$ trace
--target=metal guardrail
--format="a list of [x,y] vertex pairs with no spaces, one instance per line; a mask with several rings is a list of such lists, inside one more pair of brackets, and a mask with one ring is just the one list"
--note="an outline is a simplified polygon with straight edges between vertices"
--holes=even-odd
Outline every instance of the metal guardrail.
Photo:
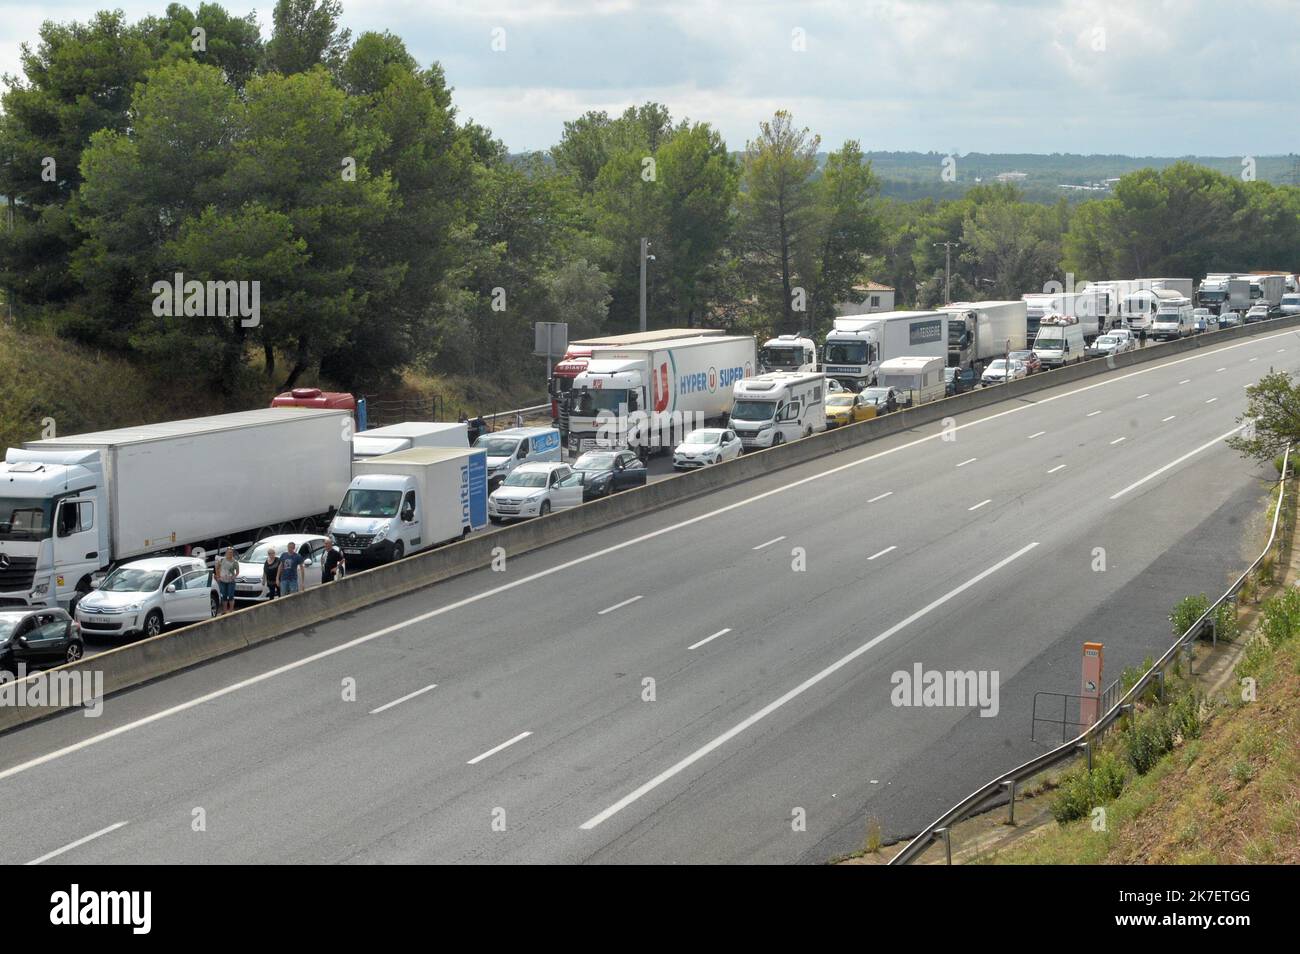
[[[367,397],[368,427],[374,427],[414,420],[448,420],[448,414],[445,402],[441,397],[435,396],[431,398],[388,401]],[[483,416],[490,430],[496,430],[498,423],[504,419],[509,422],[503,426],[512,426],[516,415],[528,416],[550,411],[550,402],[544,404],[495,412]]]
[[1094,725],[1067,742],[1022,764],[990,781],[964,798],[915,836],[888,864],[907,865],[923,853],[937,837],[943,839],[949,865],[952,857],[951,828],[987,803],[1009,791],[1013,814],[1016,788],[1019,783],[1046,769],[1074,758],[1082,751],[1091,765],[1093,744],[1124,714],[1128,711],[1153,683],[1158,683],[1163,696],[1165,670],[1205,629],[1213,629],[1213,620],[1218,608],[1228,601],[1234,601],[1246,579],[1255,571],[1272,550],[1277,539],[1277,529],[1283,511],[1291,448],[1287,447],[1284,457],[1274,517],[1268,541],[1262,552],[1249,566],[1127,691],[1107,709]]

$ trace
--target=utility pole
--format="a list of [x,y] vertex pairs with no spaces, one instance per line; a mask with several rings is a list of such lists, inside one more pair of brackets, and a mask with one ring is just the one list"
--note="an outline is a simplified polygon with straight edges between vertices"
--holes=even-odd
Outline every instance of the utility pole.
[[644,333],[647,329],[647,263],[655,260],[655,256],[647,253],[651,243],[644,236],[640,241],[640,298],[639,303],[640,331]]
[[945,247],[945,290],[944,303],[947,304],[951,302],[950,287],[950,266],[951,248],[962,244],[956,241],[945,241],[933,243],[935,247],[941,246]]

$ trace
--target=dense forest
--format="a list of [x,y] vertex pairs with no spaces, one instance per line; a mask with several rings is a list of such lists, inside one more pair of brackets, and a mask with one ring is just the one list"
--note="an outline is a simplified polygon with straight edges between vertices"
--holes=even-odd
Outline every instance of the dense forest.
[[[649,326],[719,326],[762,333],[824,328],[855,286],[870,278],[896,287],[899,306],[935,304],[943,294],[944,242],[954,242],[953,299],[1011,297],[1065,279],[1201,274],[1210,269],[1300,268],[1300,187],[1283,184],[1291,159],[1270,159],[1273,179],[1186,161],[1099,160],[1096,175],[1133,167],[1096,199],[1058,195],[1059,157],[960,157],[946,179],[942,155],[867,153],[859,141],[827,144],[785,110],[761,121],[746,144],[728,144],[706,119],[675,117],[660,103],[573,117],[547,154],[515,155],[484,126],[461,120],[441,66],[417,64],[398,35],[341,30],[338,0],[277,0],[268,38],[255,21],[208,2],[128,22],[121,12],[102,12],[87,23],[44,23],[0,99],[0,194],[8,197],[8,226],[0,232],[0,280],[19,330],[57,334],[236,394],[256,375],[280,388],[324,376],[344,387],[374,391],[406,369],[507,378],[540,375],[530,328],[535,320],[567,321],[573,338],[637,325],[640,239],[650,240]],[[200,282],[259,282],[261,311],[255,327],[223,315],[159,313],[155,285],[178,274]],[[1023,187],[988,180],[1012,168],[1035,177]]]

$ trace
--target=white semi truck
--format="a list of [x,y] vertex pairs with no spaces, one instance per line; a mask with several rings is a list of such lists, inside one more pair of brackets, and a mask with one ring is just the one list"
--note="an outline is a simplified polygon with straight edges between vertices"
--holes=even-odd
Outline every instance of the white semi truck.
[[454,447],[465,448],[469,446],[466,422],[404,422],[355,433],[353,437],[352,450],[354,459],[364,459],[422,447]]
[[772,447],[826,430],[825,397],[825,374],[818,372],[769,372],[737,381],[734,386],[734,402],[729,419],[729,425],[739,438],[746,450]]
[[945,306],[941,309],[949,314],[947,366],[971,369],[1003,354],[1007,351],[1025,349],[1027,338],[1027,302],[1021,301],[960,302]]
[[724,420],[731,409],[735,382],[754,374],[757,362],[756,343],[752,336],[703,336],[593,352],[584,369],[575,376],[566,397],[569,450],[575,453],[598,446],[622,447],[635,450],[644,457],[655,451],[670,450],[691,430]]
[[1230,273],[1211,273],[1201,282],[1196,293],[1196,302],[1198,306],[1208,308],[1212,314],[1217,315],[1227,311],[1236,311],[1243,314],[1251,305],[1251,290],[1249,278]]
[[759,367],[762,372],[777,371],[785,371],[800,372],[817,370],[817,355],[815,342],[808,338],[791,334],[768,339],[759,350]]
[[857,316],[835,318],[832,330],[827,334],[823,348],[823,370],[828,378],[833,378],[851,390],[858,391],[875,383],[881,361],[908,355],[949,358],[949,312],[937,311],[899,311]]
[[1272,308],[1280,306],[1286,287],[1285,275],[1277,274],[1271,275],[1253,275],[1249,277],[1251,305],[1265,304]]
[[19,448],[9,448],[0,467],[0,606],[71,606],[92,588],[92,578],[124,560],[202,548],[206,553],[225,545],[281,532],[322,529],[351,478],[351,414],[345,409],[271,408],[32,441]]
[[452,542],[487,524],[487,475],[486,452],[480,448],[423,447],[410,449],[353,463],[354,475],[333,517],[328,532],[352,566],[393,561],[442,543]]

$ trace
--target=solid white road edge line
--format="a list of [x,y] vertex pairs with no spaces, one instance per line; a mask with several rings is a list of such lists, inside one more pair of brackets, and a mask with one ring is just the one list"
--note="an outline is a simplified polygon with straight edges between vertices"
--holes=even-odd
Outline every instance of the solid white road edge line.
[[367,714],[376,714],[387,710],[436,688],[438,684],[431,684],[371,710]]
[[321,660],[346,651],[387,635],[593,560],[746,506],[804,485],[944,437],[948,433],[972,427],[1136,377],[1293,334],[1290,330],[1250,339],[1165,362],[1153,362],[1150,366],[1047,397],[1030,404],[1022,404],[891,447],[770,489],[706,512],[538,571],[442,606],[210,692],[0,771],[0,781],[76,752]]
[[1037,546],[1038,541],[1034,541],[968,580],[849,653],[767,705],[628,794],[581,825],[582,830],[593,829],[747,729],[849,664],[879,644],[1011,563]]
[[870,562],[898,548],[896,545],[892,545],[867,558]]
[[532,731],[525,731],[466,762],[467,765],[474,765],[484,760],[510,746],[532,735]]
[[70,843],[64,846],[25,863],[25,865],[37,865],[65,853],[104,835],[123,827],[128,824],[125,820],[114,824]]
[[1245,425],[1238,426],[1211,440],[1152,472],[1151,473],[1110,496],[1109,500],[1115,500],[1121,497],[1197,454],[1216,445],[1241,430]]

